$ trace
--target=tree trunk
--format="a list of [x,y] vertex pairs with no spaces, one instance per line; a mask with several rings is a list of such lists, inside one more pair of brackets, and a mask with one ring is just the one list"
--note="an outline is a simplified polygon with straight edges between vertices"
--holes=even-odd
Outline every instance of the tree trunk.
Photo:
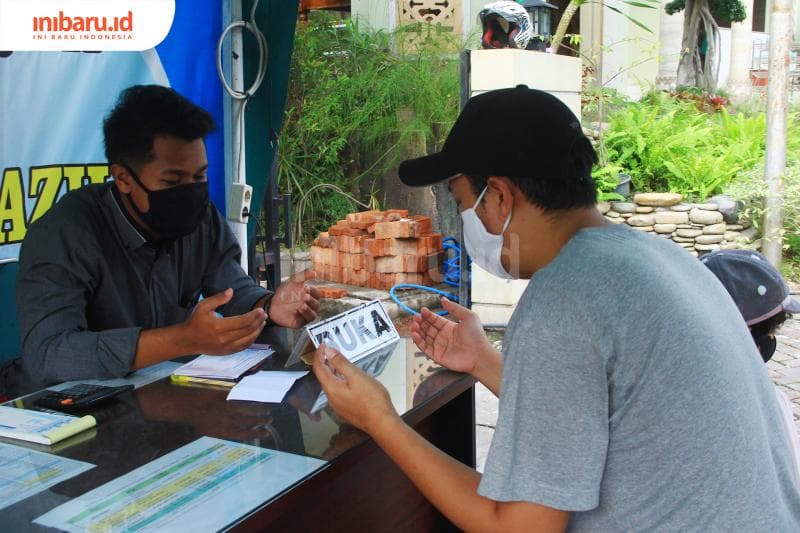
[[551,45],[550,46],[552,53],[557,54],[566,32],[568,26],[575,13],[577,12],[582,2],[577,0],[571,0],[561,17],[555,33],[551,41]]
[[710,94],[715,93],[719,72],[720,38],[718,26],[711,13],[707,0],[704,0],[700,6],[701,25],[704,29],[708,43],[705,61],[701,75],[701,87]]
[[678,64],[676,85],[679,87],[684,86],[698,86],[698,80],[697,74],[700,69],[700,59],[698,45],[699,25],[700,19],[697,13],[699,3],[706,1],[704,0],[686,0],[684,11],[684,26],[680,59]]
[[[699,87],[710,93],[715,92],[719,69],[719,59],[720,39],[718,27],[711,13],[708,0],[687,0],[684,9],[684,29],[681,54],[677,74],[677,86]],[[698,41],[702,30],[705,33],[708,45],[706,51],[705,62],[702,61]]]

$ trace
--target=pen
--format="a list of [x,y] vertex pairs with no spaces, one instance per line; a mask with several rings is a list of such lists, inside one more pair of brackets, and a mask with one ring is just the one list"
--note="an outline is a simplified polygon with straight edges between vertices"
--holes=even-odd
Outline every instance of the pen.
[[235,386],[237,382],[194,377],[178,375],[174,374],[170,376],[171,382],[176,383],[200,383],[204,384],[221,386],[231,388]]

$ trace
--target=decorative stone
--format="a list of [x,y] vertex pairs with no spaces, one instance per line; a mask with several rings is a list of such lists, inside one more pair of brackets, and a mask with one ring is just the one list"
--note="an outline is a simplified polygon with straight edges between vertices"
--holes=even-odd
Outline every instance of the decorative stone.
[[654,210],[655,212],[659,212],[670,211],[670,208],[666,207],[655,207]]
[[698,244],[694,246],[696,250],[704,252],[711,252],[716,251],[720,249],[720,245],[718,244]]
[[617,212],[612,210],[609,210],[609,211],[605,213],[605,216],[612,218],[618,218],[620,215],[621,214]]
[[668,207],[679,203],[682,199],[682,195],[675,193],[641,193],[634,195],[633,199],[636,204],[647,206],[661,206]]
[[667,239],[671,239],[671,233],[665,233],[663,234],[655,233],[656,236]]
[[760,250],[762,246],[762,239],[757,239],[751,244],[752,248],[756,250]]
[[684,248],[694,248],[694,244],[693,243],[683,242],[676,242],[678,245]]
[[728,243],[721,244],[720,247],[721,250],[729,250],[738,249],[738,245],[736,243],[730,242],[726,242]]
[[610,202],[611,209],[622,214],[625,213],[635,213],[636,207],[635,203],[629,202]]
[[655,213],[655,222],[658,224],[670,224],[674,225],[687,223],[689,220],[688,213],[669,211],[659,212]]
[[740,240],[747,244],[753,243],[758,237],[758,233],[757,229],[753,228],[749,228],[744,230],[740,233]]
[[622,224],[626,222],[626,219],[619,217],[615,218],[611,218],[609,219],[612,223],[617,224]]
[[727,227],[725,223],[724,223],[710,225],[703,228],[702,233],[706,235],[723,235],[726,231]]
[[698,257],[699,255],[700,254],[696,251],[692,250],[691,252],[690,250],[691,255],[695,256],[693,257]]
[[619,215],[623,218],[628,218],[634,215],[633,214],[633,213],[622,213]]
[[682,229],[691,229],[694,227],[690,224],[679,224],[678,223],[677,228]]
[[676,233],[678,237],[689,238],[693,239],[704,232],[699,229],[683,229],[679,225]]
[[706,225],[717,224],[723,222],[723,216],[720,212],[705,210],[697,208],[693,208],[689,214],[689,218],[693,223]]
[[610,203],[608,202],[602,201],[604,202],[598,202],[596,206],[598,210],[601,214],[606,214],[610,209]]
[[644,214],[653,212],[654,208],[650,206],[637,206],[635,212],[638,213]]
[[680,203],[681,204],[674,205],[669,208],[673,211],[682,212],[686,212],[690,211],[692,206],[688,204]]
[[711,211],[718,211],[718,207],[717,204],[711,203],[702,203],[700,204],[695,204],[695,207],[699,209]]
[[672,234],[676,228],[676,224],[662,224],[656,223],[654,226],[654,232],[661,234]]
[[631,226],[635,229],[639,230],[643,232],[653,232],[654,230],[653,226]]
[[695,238],[697,244],[717,244],[723,242],[723,235],[702,235]]
[[689,238],[677,236],[676,236],[672,239],[677,243],[694,243],[696,239],[692,238]]
[[739,212],[741,208],[741,204],[729,196],[721,195],[712,197],[708,201],[709,203],[713,203],[717,205],[719,210],[722,214],[726,223],[733,224],[737,222]]
[[739,224],[728,224],[726,228],[730,231],[740,231],[744,229],[744,226],[743,226]]
[[731,242],[735,242],[741,237],[741,233],[737,231],[726,231],[724,235],[724,240],[727,241]]
[[651,214],[637,214],[627,219],[627,223],[632,226],[653,226],[655,222],[655,217]]

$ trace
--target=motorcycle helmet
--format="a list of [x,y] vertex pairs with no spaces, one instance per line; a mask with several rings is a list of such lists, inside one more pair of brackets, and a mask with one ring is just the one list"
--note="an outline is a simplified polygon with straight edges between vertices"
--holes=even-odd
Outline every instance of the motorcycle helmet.
[[481,40],[482,48],[512,48],[525,49],[533,36],[531,23],[527,11],[519,4],[510,0],[502,0],[487,5],[478,13],[478,18],[481,23],[483,32]]

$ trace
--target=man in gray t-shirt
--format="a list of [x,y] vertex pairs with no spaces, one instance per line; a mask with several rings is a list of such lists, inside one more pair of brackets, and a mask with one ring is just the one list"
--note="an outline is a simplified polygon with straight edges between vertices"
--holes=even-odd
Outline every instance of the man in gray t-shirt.
[[314,370],[336,412],[371,436],[442,513],[461,529],[483,531],[687,531],[800,531],[800,500],[776,398],[760,356],[736,307],[716,277],[687,252],[664,239],[608,223],[595,207],[596,191],[590,176],[595,154],[573,114],[553,96],[522,86],[482,94],[468,101],[440,153],[402,163],[399,176],[408,185],[424,185],[445,179],[462,215],[465,247],[474,261],[497,276],[531,279],[508,326],[502,356],[488,343],[476,314],[443,298],[443,306],[457,320],[451,321],[425,310],[414,321],[412,338],[422,351],[447,368],[472,374],[500,398],[498,423],[483,476],[439,452],[401,421],[381,386],[332,349],[324,346],[316,352]]
[[500,416],[478,493],[498,501],[529,501],[572,511],[571,529],[596,531],[693,530],[790,531],[800,515],[790,456],[771,382],[739,312],[715,276],[693,257],[671,242],[619,225],[579,230],[548,266],[536,272],[519,303],[504,340],[504,366],[500,397]]

